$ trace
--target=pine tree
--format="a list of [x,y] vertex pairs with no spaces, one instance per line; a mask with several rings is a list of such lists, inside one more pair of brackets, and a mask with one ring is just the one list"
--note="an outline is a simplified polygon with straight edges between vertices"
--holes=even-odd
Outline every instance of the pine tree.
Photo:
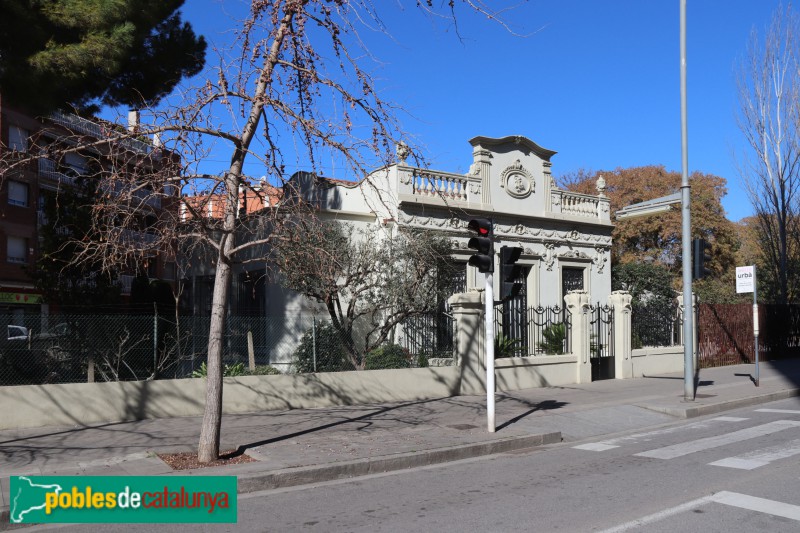
[[92,110],[99,104],[138,107],[155,102],[170,92],[181,79],[198,73],[203,68],[206,45],[205,40],[195,35],[190,25],[182,21],[178,10],[185,0],[55,0],[44,2],[29,0],[0,0],[0,93],[8,103],[36,113],[46,113],[69,105]]

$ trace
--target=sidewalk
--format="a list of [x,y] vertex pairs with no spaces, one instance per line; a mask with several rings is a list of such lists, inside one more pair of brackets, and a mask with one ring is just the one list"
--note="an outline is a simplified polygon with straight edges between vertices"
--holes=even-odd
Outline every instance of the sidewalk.
[[[498,393],[496,405],[497,432],[489,433],[486,428],[485,396],[467,396],[391,404],[267,412],[223,417],[221,450],[242,449],[256,462],[175,472],[182,475],[238,475],[240,493],[317,482],[462,459],[636,429],[798,395],[800,391],[800,360],[760,364],[760,387],[755,387],[750,377],[754,372],[754,364],[701,370],[695,402],[683,402],[683,374],[669,374],[636,379],[600,381],[588,384]],[[169,475],[173,471],[154,454],[196,450],[201,418],[189,417],[106,424],[89,427],[44,428],[0,431],[0,529],[8,525],[8,484],[10,475]]]

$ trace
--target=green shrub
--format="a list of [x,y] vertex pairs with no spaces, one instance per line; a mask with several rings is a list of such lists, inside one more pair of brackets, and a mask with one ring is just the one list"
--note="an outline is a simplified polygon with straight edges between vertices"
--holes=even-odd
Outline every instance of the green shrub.
[[639,349],[643,347],[643,343],[640,336],[635,330],[633,333],[632,331],[632,337],[631,348],[634,349]]
[[[224,365],[223,370],[223,377],[235,377],[237,376],[246,375],[246,371],[244,363],[240,362],[232,365]],[[202,362],[200,368],[192,372],[191,376],[194,378],[207,378],[207,367],[206,362]]]
[[278,375],[283,373],[276,368],[270,365],[257,365],[254,370],[245,369],[245,375]]
[[348,360],[346,350],[339,331],[329,322],[318,322],[315,327],[306,331],[293,355],[293,368],[298,373],[311,373],[315,371],[314,361],[316,349],[316,372],[333,372],[349,370],[354,370],[352,363]]
[[542,332],[542,342],[539,343],[539,348],[546,354],[553,354],[558,355],[564,353],[564,343],[567,333],[565,323],[556,323],[545,328]]
[[420,368],[425,368],[429,367],[429,356],[425,353],[420,353],[417,357],[417,366]]
[[514,339],[507,336],[502,332],[498,332],[495,338],[494,347],[494,353],[495,359],[499,358],[518,357],[524,356],[524,348],[519,344],[521,343],[520,339]]
[[408,350],[397,344],[390,344],[378,347],[367,354],[365,361],[365,370],[411,368],[411,358]]

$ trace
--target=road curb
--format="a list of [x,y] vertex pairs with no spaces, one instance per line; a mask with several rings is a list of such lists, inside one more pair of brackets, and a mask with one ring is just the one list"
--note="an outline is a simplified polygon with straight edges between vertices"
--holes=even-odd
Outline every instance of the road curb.
[[[252,473],[238,474],[238,493],[242,494],[263,490],[283,488],[400,470],[490,455],[561,442],[562,438],[560,431],[541,434],[512,437],[485,442],[382,456],[373,457],[341,462]],[[26,527],[34,524],[10,524],[9,508],[0,508],[0,531]],[[181,472],[173,472],[170,474],[181,474]]]
[[640,404],[639,407],[676,417],[686,419],[717,413],[738,408],[791,398],[793,397],[800,396],[800,388],[786,389],[769,393],[762,394],[749,397],[712,403],[682,407],[670,407],[648,404]]
[[238,476],[238,493],[246,493],[356,477],[454,461],[562,442],[561,432],[552,432],[543,434],[514,437],[487,442],[382,456],[340,462],[329,464],[290,468],[259,473],[245,474]]

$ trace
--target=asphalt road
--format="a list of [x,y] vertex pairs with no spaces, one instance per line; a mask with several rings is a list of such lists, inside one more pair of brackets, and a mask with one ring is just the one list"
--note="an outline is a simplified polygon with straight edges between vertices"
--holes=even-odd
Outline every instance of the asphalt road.
[[[800,532],[800,399],[796,398],[686,421],[679,421],[644,430],[570,442],[525,451],[374,476],[239,496],[239,524],[228,526],[145,526],[148,531],[358,531],[381,532],[437,531],[525,531],[548,532],[627,531],[661,532],[688,531],[716,532]],[[143,526],[38,526],[29,530],[57,529],[61,531],[142,531]]]

